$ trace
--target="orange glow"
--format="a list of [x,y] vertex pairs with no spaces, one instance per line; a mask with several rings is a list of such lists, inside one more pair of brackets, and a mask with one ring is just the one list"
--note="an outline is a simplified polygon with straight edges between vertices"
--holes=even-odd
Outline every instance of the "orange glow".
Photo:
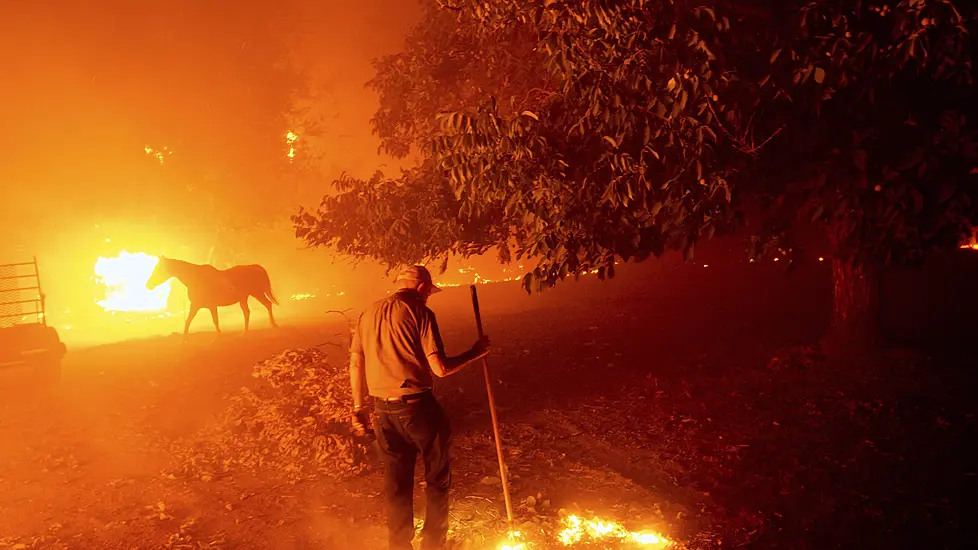
[[158,262],[159,258],[142,253],[131,253],[124,251],[112,258],[99,257],[95,264],[96,281],[105,287],[105,299],[97,302],[105,311],[156,312],[165,310],[171,287],[170,280],[152,290],[146,289],[146,284]]
[[[491,278],[481,275],[474,267],[468,266],[458,268],[457,272],[463,276],[461,282],[454,282],[459,279],[450,279],[448,283],[443,279],[439,279],[435,281],[437,286],[447,288],[466,286],[472,284],[487,284],[518,281],[522,280],[524,276],[524,265],[519,265],[516,270],[508,268],[502,268],[499,277],[495,278]],[[579,273],[582,277],[599,273],[599,269],[591,269],[591,270]]]
[[291,163],[295,156],[295,148],[294,144],[300,136],[291,130],[286,133],[286,143],[289,147],[287,155]]
[[617,522],[601,520],[596,518],[590,519],[582,519],[574,514],[561,519],[563,530],[558,533],[557,538],[562,545],[569,546],[581,543],[616,540],[623,543],[629,543],[644,547],[656,547],[665,548],[673,543],[659,533],[648,531],[630,531]]
[[159,162],[162,166],[166,157],[172,154],[167,147],[163,147],[162,150],[156,150],[148,146],[144,146],[144,151],[146,155],[155,157]]
[[507,540],[501,543],[498,550],[527,550],[528,547],[526,543],[521,540],[523,538],[522,533],[515,531],[511,531],[507,536]]

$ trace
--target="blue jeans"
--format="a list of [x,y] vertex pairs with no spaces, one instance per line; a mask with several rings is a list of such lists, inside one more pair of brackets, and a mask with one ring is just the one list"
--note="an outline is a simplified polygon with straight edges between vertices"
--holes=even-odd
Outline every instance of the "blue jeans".
[[449,503],[448,496],[451,480],[449,451],[450,429],[447,416],[429,391],[420,400],[408,403],[375,401],[375,413],[374,428],[385,464],[385,484],[390,550],[410,550],[415,531],[413,508],[414,471],[417,455],[421,454],[425,470],[426,490],[426,505],[422,541],[422,549],[440,549],[446,542],[449,518]]

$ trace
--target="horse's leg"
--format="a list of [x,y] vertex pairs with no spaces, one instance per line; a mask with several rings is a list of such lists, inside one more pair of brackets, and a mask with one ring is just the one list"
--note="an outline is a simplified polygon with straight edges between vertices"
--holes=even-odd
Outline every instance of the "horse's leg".
[[220,334],[221,332],[219,324],[219,318],[217,305],[209,308],[211,312],[212,319],[217,333]]
[[264,296],[256,296],[256,299],[267,309],[271,326],[275,328],[279,328],[274,318],[272,307],[273,304],[269,298],[263,295]]
[[248,297],[246,296],[240,303],[241,308],[243,313],[244,323],[244,330],[246,334],[249,330],[250,316],[250,310],[248,302]]
[[188,316],[185,322],[184,339],[186,339],[192,322],[198,312],[200,308],[198,306],[191,304]]

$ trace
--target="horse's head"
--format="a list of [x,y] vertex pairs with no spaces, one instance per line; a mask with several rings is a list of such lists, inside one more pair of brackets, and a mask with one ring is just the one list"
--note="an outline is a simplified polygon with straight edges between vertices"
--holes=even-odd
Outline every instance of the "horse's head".
[[157,264],[146,283],[146,288],[152,290],[159,286],[171,278],[172,275],[169,269],[169,260],[161,255]]

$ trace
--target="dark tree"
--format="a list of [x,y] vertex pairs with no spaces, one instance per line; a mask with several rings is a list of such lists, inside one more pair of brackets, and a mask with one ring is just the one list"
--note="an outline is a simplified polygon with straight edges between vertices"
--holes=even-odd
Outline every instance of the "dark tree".
[[800,218],[823,226],[832,245],[837,333],[865,335],[876,310],[877,274],[895,262],[918,262],[935,249],[959,246],[978,217],[972,67],[976,13],[945,0],[913,0],[875,4],[847,1],[801,2],[597,1],[457,0],[429,10],[402,54],[380,61],[374,83],[382,102],[374,123],[387,151],[404,155],[414,147],[421,159],[417,168],[393,180],[340,181],[339,194],[326,198],[316,213],[301,211],[295,218],[297,236],[316,246],[336,246],[341,253],[373,257],[393,265],[497,248],[504,262],[514,255],[539,261],[523,281],[529,290],[592,269],[611,276],[616,261],[640,260],[676,248],[691,258],[696,241],[741,227],[745,211],[758,213],[749,248],[755,257],[777,250],[791,262],[797,254],[790,230]]

